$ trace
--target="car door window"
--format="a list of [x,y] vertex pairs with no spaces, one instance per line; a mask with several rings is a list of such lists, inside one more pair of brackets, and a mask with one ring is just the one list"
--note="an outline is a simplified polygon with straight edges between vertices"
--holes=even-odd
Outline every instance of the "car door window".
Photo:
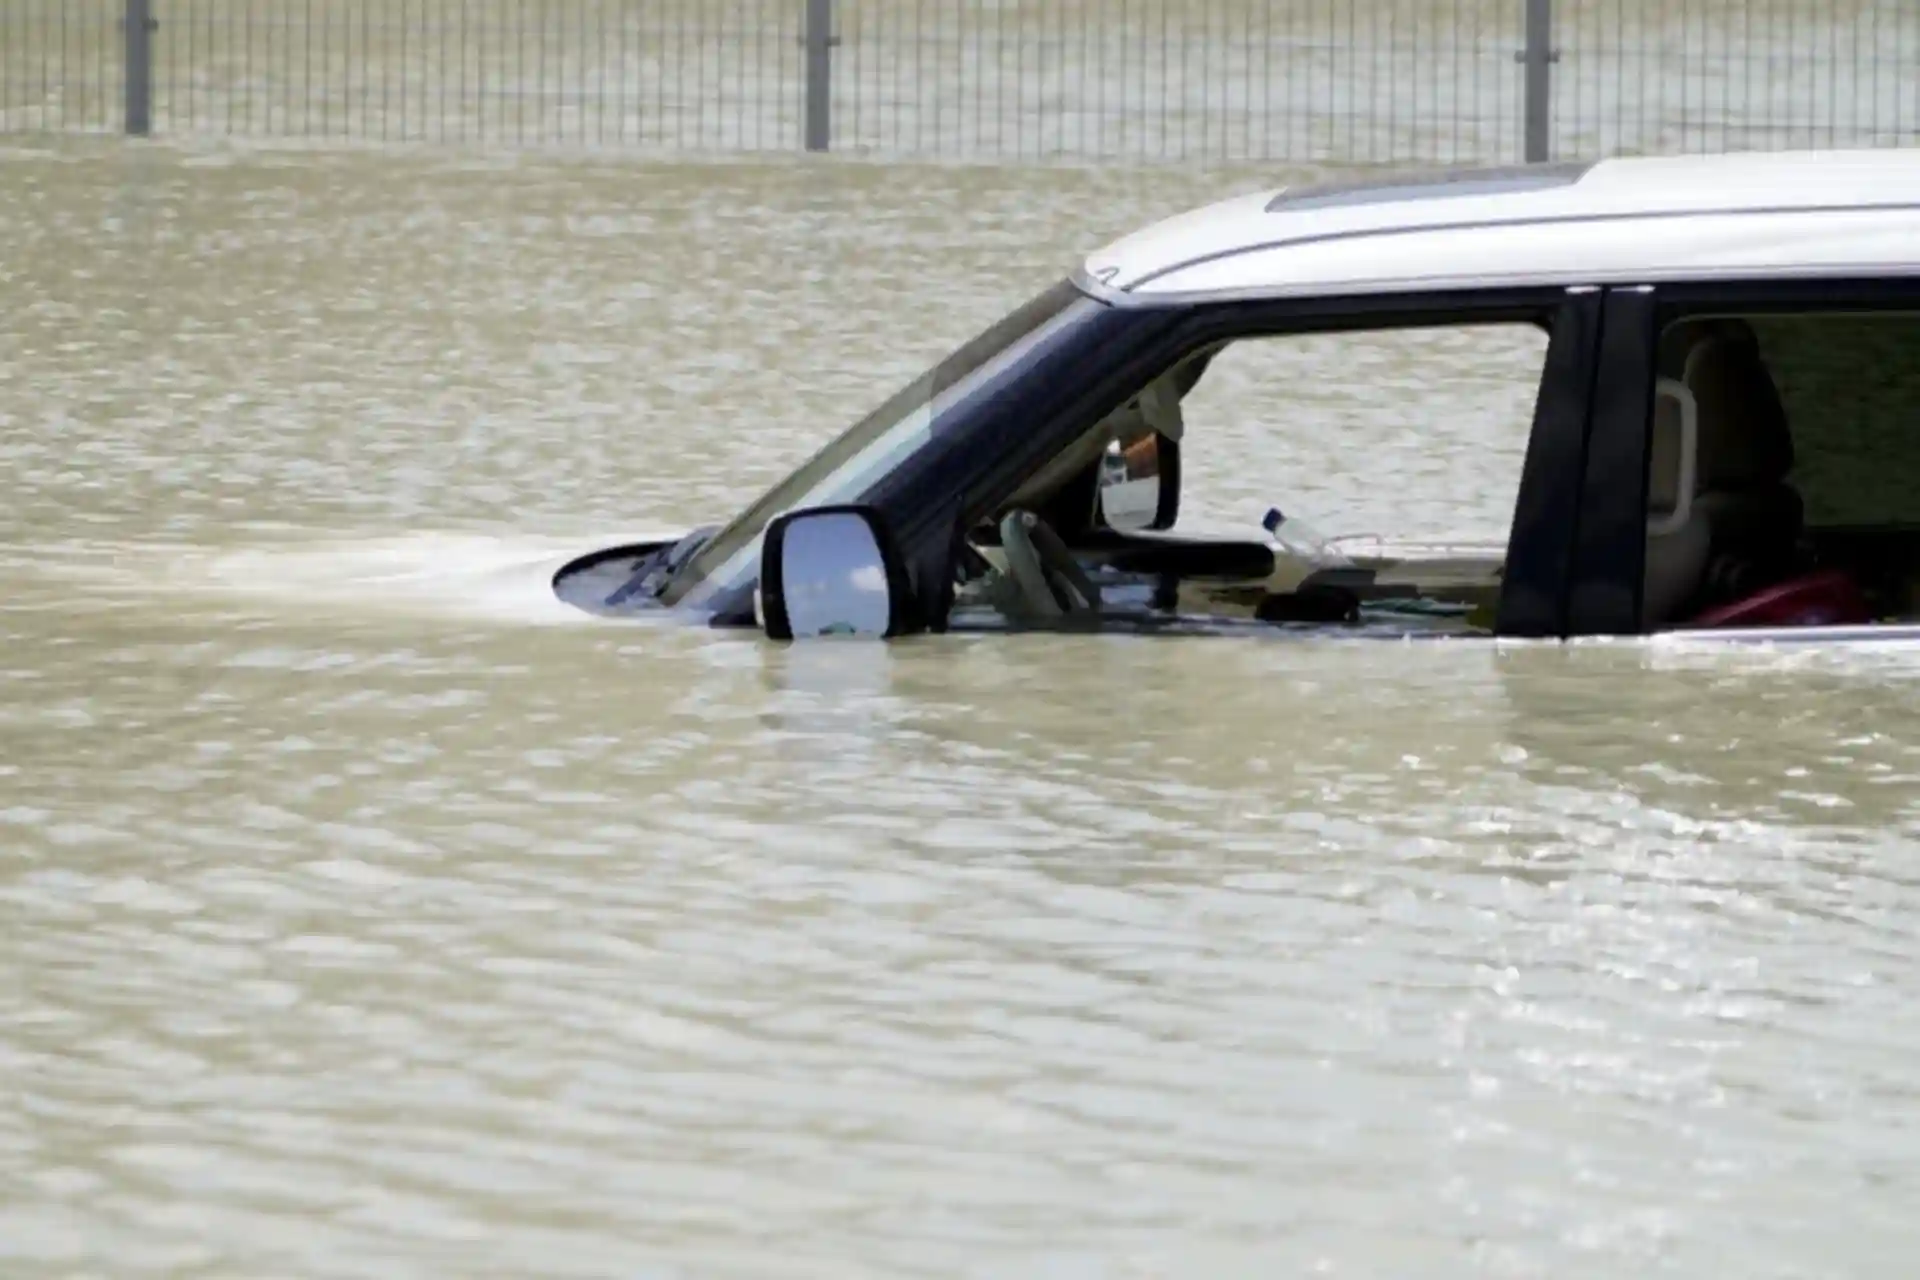
[[1548,341],[1546,331],[1529,323],[1498,323],[1277,336],[1237,341],[1216,354],[1182,405],[1187,433],[1184,510],[1207,516],[1255,521],[1271,504],[1302,515],[1326,533],[1429,542],[1462,541],[1503,543],[1510,527]]
[[1710,309],[1674,316],[1661,328],[1659,350],[1661,383],[1689,402],[1697,422],[1683,447],[1673,425],[1655,418],[1649,462],[1649,489],[1654,495],[1685,490],[1681,528],[1648,538],[1649,625],[1667,630],[1920,624],[1920,311]]
[[[1507,549],[1543,381],[1555,303],[1525,319],[1423,321],[1389,313],[1377,328],[1256,334],[1187,349],[1099,423],[1092,424],[994,510],[1032,512],[1061,525],[1097,582],[1108,585],[1107,611],[1139,598],[1178,616],[1248,618],[1266,622],[1377,622],[1385,629],[1489,631],[1501,623]],[[1090,527],[1085,515],[1131,485],[1134,455],[1154,440],[1178,440],[1178,501],[1149,503],[1156,485],[1146,482],[1131,518]],[[1172,524],[1144,519],[1150,505],[1179,512]],[[982,546],[1001,542],[989,524]]]

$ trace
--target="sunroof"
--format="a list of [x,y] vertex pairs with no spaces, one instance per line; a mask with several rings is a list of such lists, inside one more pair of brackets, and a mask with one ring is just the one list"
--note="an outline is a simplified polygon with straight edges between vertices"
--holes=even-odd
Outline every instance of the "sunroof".
[[1564,162],[1462,170],[1439,171],[1429,174],[1367,179],[1348,182],[1310,185],[1281,192],[1266,207],[1268,212],[1320,209],[1406,201],[1511,194],[1574,185],[1592,166],[1592,162]]

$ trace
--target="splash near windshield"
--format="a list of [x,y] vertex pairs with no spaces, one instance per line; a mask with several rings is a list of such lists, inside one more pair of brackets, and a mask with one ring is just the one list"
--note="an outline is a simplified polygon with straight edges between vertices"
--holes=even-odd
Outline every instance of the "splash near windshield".
[[855,501],[933,437],[940,413],[976,383],[1016,360],[1082,307],[1100,307],[1069,281],[1061,281],[996,322],[904,388],[808,460],[707,541],[668,582],[659,599],[666,605],[695,604],[750,583],[757,574],[760,536],[768,523],[789,510]]

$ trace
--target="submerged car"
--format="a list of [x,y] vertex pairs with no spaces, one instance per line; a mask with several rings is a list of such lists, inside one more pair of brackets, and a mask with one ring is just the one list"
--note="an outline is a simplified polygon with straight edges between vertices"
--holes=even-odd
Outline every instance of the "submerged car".
[[[758,626],[774,637],[1016,628],[1233,631],[1264,629],[1561,638],[1677,631],[1772,640],[1920,634],[1920,152],[1863,151],[1650,158],[1439,172],[1285,189],[1219,202],[1121,239],[963,345],[726,522],[670,541],[604,548],[563,565],[553,579],[562,601],[615,617],[672,611],[721,626]],[[1519,479],[1505,542],[1461,547],[1329,538],[1278,508],[1240,534],[1193,533],[1179,527],[1183,453],[1210,447],[1204,422],[1189,437],[1186,407],[1225,352],[1280,339],[1449,330],[1469,335],[1518,326],[1538,342]]]

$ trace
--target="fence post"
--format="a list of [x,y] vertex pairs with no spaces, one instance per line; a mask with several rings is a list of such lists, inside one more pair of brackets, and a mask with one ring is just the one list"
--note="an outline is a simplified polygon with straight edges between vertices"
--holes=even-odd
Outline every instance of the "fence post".
[[1551,157],[1551,65],[1558,58],[1552,44],[1552,0],[1527,0],[1525,15],[1525,49],[1520,58],[1524,65],[1524,134],[1525,160],[1529,163],[1545,162]]
[[806,0],[805,58],[806,66],[805,146],[808,151],[821,152],[829,149],[831,140],[831,65],[833,0]]
[[152,36],[157,24],[151,13],[152,0],[125,0],[124,27],[124,128],[127,135],[145,137],[151,133],[152,65]]

